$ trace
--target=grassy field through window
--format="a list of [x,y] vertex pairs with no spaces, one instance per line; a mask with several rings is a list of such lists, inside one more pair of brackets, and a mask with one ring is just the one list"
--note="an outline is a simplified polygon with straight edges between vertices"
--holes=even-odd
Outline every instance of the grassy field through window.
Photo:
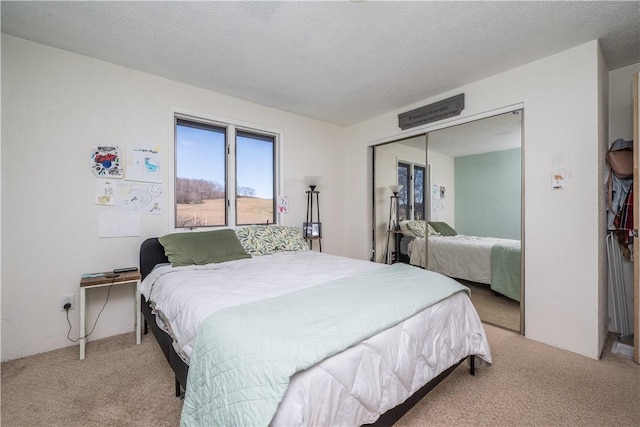
[[[225,225],[225,199],[207,199],[199,203],[177,203],[177,216],[176,221],[177,227],[192,227],[215,226],[221,226]],[[241,197],[237,199],[237,207],[238,217],[236,223],[240,225],[249,224],[265,224],[268,219],[271,224],[274,216],[273,211],[273,199],[267,199],[252,197]]]

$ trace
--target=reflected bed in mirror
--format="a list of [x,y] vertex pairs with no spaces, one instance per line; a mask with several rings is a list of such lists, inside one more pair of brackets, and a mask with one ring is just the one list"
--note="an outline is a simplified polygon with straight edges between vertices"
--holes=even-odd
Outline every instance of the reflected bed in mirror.
[[[395,259],[444,274],[472,287],[472,298],[483,321],[520,332],[523,315],[519,302],[524,292],[521,273],[524,256],[521,249],[522,223],[522,110],[516,110],[374,147],[374,215],[376,219],[374,234],[374,260],[379,261],[386,251],[379,246],[387,239],[384,211],[389,209],[388,200],[379,189],[394,181],[409,188],[401,194],[400,225],[402,236],[397,239]],[[418,231],[408,229],[412,222]],[[425,216],[433,227],[426,227]],[[424,181],[419,174],[424,169]]]
[[[428,239],[419,234],[405,234],[405,237],[414,237],[407,245],[407,252],[410,264],[429,269],[454,278],[489,285],[493,291],[520,302],[521,268],[520,240],[489,237],[471,236],[457,234],[453,228],[442,222],[449,232],[446,236],[435,230],[430,223]],[[418,228],[413,224],[419,221],[407,221],[407,226],[403,227],[401,221],[401,230],[405,229],[409,231]],[[428,240],[428,250],[426,250],[425,240]]]

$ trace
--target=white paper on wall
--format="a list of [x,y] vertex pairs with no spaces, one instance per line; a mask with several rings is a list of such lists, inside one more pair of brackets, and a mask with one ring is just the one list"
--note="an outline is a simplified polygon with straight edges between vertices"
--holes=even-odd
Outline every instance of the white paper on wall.
[[113,181],[109,180],[96,180],[96,193],[95,204],[99,205],[110,206],[115,206],[115,186]]
[[431,208],[430,213],[429,220],[434,221],[443,221],[443,216],[444,205],[443,200],[445,196],[445,188],[438,185],[432,185],[431,198]]
[[439,221],[440,219],[442,208],[440,201],[441,200],[433,200],[432,199],[430,220],[433,221]]
[[432,185],[432,200],[439,200],[440,198],[440,186],[438,185]]
[[159,151],[159,147],[134,147],[127,150],[126,169],[126,179],[136,181],[161,183],[161,178],[160,174],[161,168]]
[[125,212],[153,214],[162,214],[162,201],[163,193],[162,184],[158,183],[151,183],[135,182],[126,180],[116,183],[115,201],[115,205],[117,210]]
[[102,238],[140,236],[140,214],[113,211],[109,212],[101,212],[99,215],[99,228],[98,235]]
[[289,213],[287,196],[283,195],[279,195],[277,199],[277,212],[283,214],[287,214]]

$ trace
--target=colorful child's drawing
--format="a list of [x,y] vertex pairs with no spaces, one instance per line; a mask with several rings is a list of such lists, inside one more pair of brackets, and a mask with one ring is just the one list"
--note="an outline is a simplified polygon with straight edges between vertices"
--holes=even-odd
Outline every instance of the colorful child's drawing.
[[126,179],[134,181],[153,182],[157,182],[158,183],[162,181],[160,174],[161,171],[159,149],[150,147],[137,147],[131,148],[127,151],[127,156]]
[[278,213],[285,214],[289,213],[288,205],[287,196],[281,195],[282,196],[278,196],[277,203],[277,209]]
[[94,148],[91,160],[91,169],[95,176],[99,178],[123,178],[123,170],[121,167],[118,146],[98,146]]
[[100,180],[96,180],[96,198],[95,203],[99,205],[104,205],[111,206],[115,205],[114,186],[112,181]]

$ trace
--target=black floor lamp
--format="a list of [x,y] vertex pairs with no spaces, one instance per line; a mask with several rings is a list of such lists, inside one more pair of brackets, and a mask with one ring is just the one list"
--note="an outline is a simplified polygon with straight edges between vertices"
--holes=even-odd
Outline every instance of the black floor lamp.
[[[322,252],[322,225],[320,221],[319,200],[319,193],[316,189],[318,183],[322,178],[318,176],[305,176],[305,183],[310,189],[306,191],[307,197],[307,206],[306,221],[303,225],[303,236],[309,243],[309,248],[313,250],[313,242],[317,240],[319,247],[319,251]],[[315,214],[315,220],[314,217],[314,198],[316,207]]]
[[[398,256],[397,252],[399,249],[397,242],[397,238],[399,233],[399,223],[398,194],[402,189],[403,185],[390,185],[389,188],[393,194],[390,197],[390,204],[388,224],[386,248],[385,251],[385,263],[390,264],[397,260]],[[394,249],[396,253],[395,259],[390,256],[389,247],[389,241],[392,234],[396,237],[394,240]]]

